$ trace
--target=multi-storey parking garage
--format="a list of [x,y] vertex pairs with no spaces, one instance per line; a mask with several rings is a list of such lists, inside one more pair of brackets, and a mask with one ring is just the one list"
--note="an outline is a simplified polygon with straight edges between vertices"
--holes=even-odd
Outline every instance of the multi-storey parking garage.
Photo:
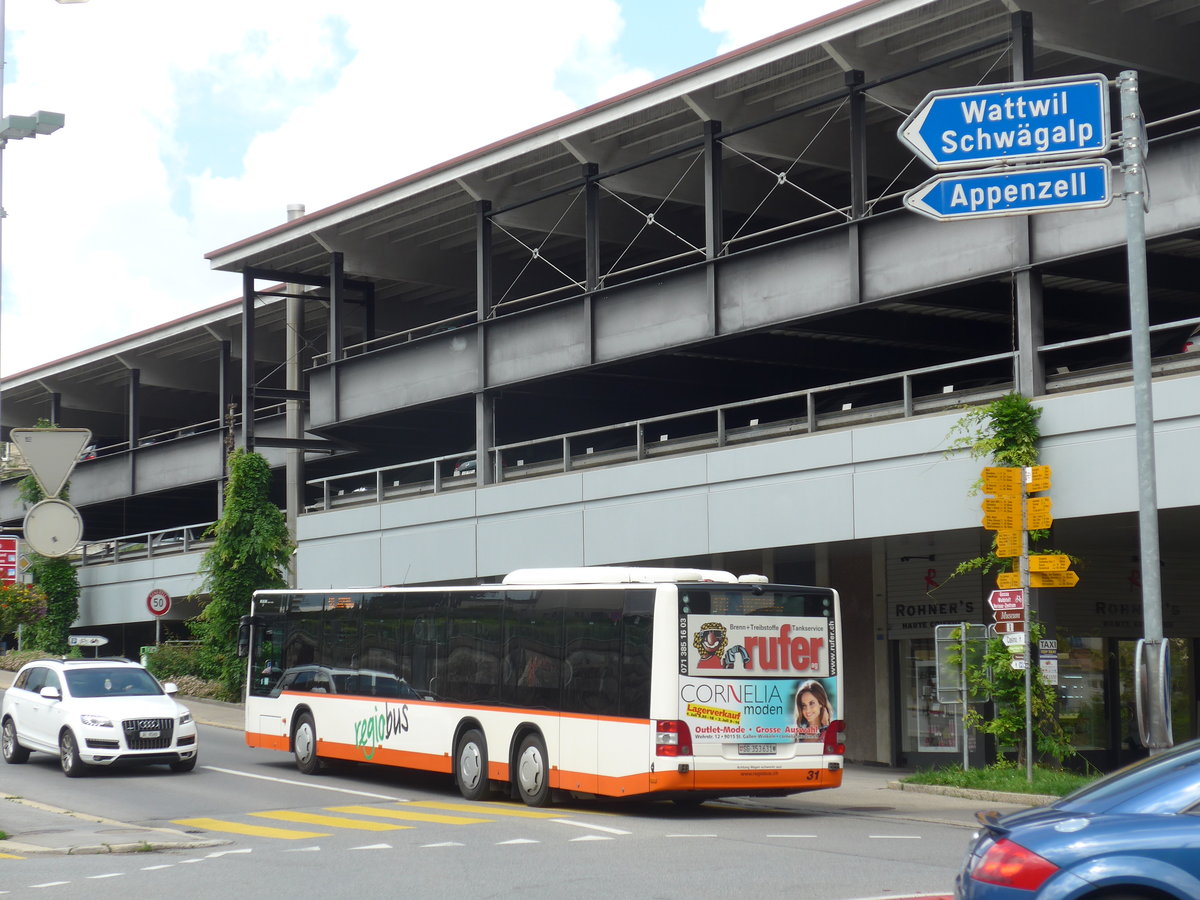
[[[214,269],[242,276],[240,300],[4,380],[4,426],[30,425],[40,417],[93,429],[97,452],[74,472],[71,497],[84,515],[82,629],[109,634],[130,653],[156,634],[145,596],[157,588],[175,596],[169,631],[191,612],[201,526],[217,517],[224,453],[233,442],[259,449],[278,466],[278,501],[295,515],[300,586],[410,584],[492,578],[519,566],[673,562],[764,573],[776,580],[833,584],[844,596],[850,757],[902,764],[959,757],[962,736],[931,690],[934,624],[984,620],[989,581],[950,573],[990,544],[971,487],[982,463],[945,452],[962,408],[1018,389],[1043,409],[1044,460],[1054,468],[1054,544],[1083,560],[1077,589],[1039,592],[1040,616],[1057,633],[1063,714],[1078,747],[1108,765],[1130,751],[1131,645],[1142,632],[1124,198],[1102,209],[937,224],[904,209],[901,196],[930,175],[896,137],[897,126],[931,89],[1136,70],[1149,145],[1148,263],[1165,628],[1173,648],[1175,737],[1197,733],[1194,535],[1200,501],[1194,470],[1200,415],[1200,354],[1184,350],[1199,323],[1200,181],[1197,168],[1200,7],[1170,0],[880,0],[866,2],[362,195],[208,254]],[[14,480],[0,487],[0,513],[9,528],[21,523]]]

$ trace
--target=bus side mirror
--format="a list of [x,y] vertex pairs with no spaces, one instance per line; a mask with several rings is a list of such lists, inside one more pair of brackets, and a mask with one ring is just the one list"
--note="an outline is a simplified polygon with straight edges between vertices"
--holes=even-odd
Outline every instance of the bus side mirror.
[[252,627],[260,627],[264,624],[261,618],[248,615],[240,617],[239,622],[237,645],[237,653],[239,658],[246,658],[249,654],[251,631]]

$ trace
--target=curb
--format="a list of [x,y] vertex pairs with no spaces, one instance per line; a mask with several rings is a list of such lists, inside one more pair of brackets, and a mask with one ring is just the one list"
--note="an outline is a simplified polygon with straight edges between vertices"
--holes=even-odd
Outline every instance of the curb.
[[888,782],[889,789],[946,796],[997,803],[1004,803],[1034,807],[1046,806],[1062,798],[1054,795],[1024,794],[962,788],[940,785],[923,785],[897,781]]

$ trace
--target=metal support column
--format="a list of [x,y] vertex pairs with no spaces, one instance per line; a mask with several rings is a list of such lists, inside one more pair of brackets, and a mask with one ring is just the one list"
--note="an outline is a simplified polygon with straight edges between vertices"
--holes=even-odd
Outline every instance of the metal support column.
[[845,84],[849,90],[850,142],[849,152],[850,166],[850,210],[852,219],[847,230],[848,240],[848,261],[851,302],[858,303],[862,300],[861,234],[859,222],[866,214],[867,180],[866,149],[866,97],[861,88],[865,81],[865,74],[857,69],[845,72]]
[[233,421],[228,409],[232,400],[232,349],[230,340],[219,341],[218,382],[218,407],[217,411],[220,463],[219,471],[221,475],[217,482],[216,508],[217,512],[216,519],[222,515],[224,506],[224,491],[226,480],[228,455],[234,444],[233,431]]
[[242,431],[240,445],[246,452],[254,452],[254,437],[255,337],[255,279],[253,275],[243,272],[242,320],[242,365],[241,410]]
[[62,397],[60,392],[51,392],[50,397],[49,422],[56,427],[62,424],[61,416],[62,408]]
[[[304,366],[301,356],[304,346],[304,301],[301,295],[304,286],[288,283],[286,306],[286,390],[299,392],[302,388],[302,373]],[[287,527],[292,539],[296,540],[298,516],[304,505],[304,450],[289,448],[286,452],[285,473],[285,510]],[[286,437],[299,441],[304,435],[304,406],[299,399],[287,399],[285,403]],[[289,204],[287,208],[287,220],[291,221],[305,216],[304,204]],[[296,560],[294,554],[289,560],[287,578],[289,587],[296,588]]]
[[128,378],[128,405],[127,440],[129,449],[128,460],[129,494],[132,496],[137,494],[137,463],[140,434],[140,369],[130,368]]
[[477,381],[475,403],[476,487],[492,483],[494,478],[488,455],[494,431],[493,410],[487,391],[487,322],[491,312],[492,290],[492,243],[491,202],[482,199],[476,206],[476,287],[477,300],[476,319],[476,353]]
[[595,362],[594,331],[594,295],[600,286],[600,234],[599,211],[599,185],[596,179],[598,172],[598,165],[591,163],[583,165],[585,213],[585,294],[582,308],[584,335],[588,366]]
[[714,120],[704,122],[704,147],[703,154],[704,178],[706,283],[709,333],[715,335],[720,333],[717,269],[717,261],[721,254],[723,239],[723,181],[722,146],[718,136],[721,129],[721,122]]
[[333,420],[337,421],[340,417],[340,363],[344,355],[343,334],[344,330],[345,310],[344,254],[338,250],[330,253],[329,286],[329,327],[328,344]]

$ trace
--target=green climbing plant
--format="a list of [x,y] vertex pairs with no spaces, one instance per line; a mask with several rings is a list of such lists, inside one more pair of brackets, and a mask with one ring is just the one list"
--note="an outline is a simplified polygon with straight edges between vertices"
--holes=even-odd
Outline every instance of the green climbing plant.
[[[951,428],[949,453],[965,451],[974,459],[990,459],[994,466],[1020,468],[1039,465],[1040,411],[1026,396],[1011,392],[984,406],[968,409]],[[973,693],[993,697],[993,715],[987,718],[976,708],[968,710],[963,724],[993,735],[1001,748],[1016,747],[1019,763],[1025,763],[1025,742],[1020,739],[1025,727],[1025,671],[1013,668],[1009,651],[1001,638],[989,639],[983,660],[966,666],[966,676]],[[1069,738],[1057,717],[1057,692],[1036,666],[1030,672],[1030,708],[1036,751],[1060,761],[1075,754]],[[987,554],[959,563],[950,577],[975,572],[986,574],[1015,569],[1020,560],[998,556],[995,537]],[[1045,556],[1062,552],[1038,547],[1051,537],[1049,530],[1029,530],[1028,539],[1029,549]],[[1026,645],[1033,648],[1044,634],[1044,626],[1032,622]],[[980,493],[982,477],[971,486],[969,494]]]
[[225,700],[240,700],[244,679],[244,662],[237,657],[236,646],[239,618],[249,612],[252,594],[255,590],[286,587],[285,572],[294,544],[283,513],[270,498],[271,472],[268,462],[259,454],[236,449],[228,459],[229,474],[222,517],[204,534],[214,540],[200,563],[201,586],[198,593],[207,593],[208,600],[200,614],[188,624],[200,644],[198,655],[202,677],[221,682]]

